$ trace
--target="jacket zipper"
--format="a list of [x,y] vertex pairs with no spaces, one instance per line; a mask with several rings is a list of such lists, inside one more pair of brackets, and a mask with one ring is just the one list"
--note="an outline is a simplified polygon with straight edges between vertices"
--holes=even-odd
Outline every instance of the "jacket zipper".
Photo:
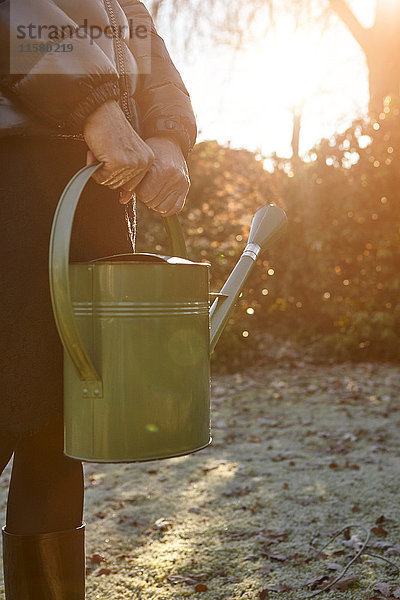
[[132,120],[129,108],[126,71],[125,66],[125,61],[118,27],[118,23],[114,13],[111,0],[104,0],[104,4],[106,8],[111,24],[113,35],[114,48],[116,49],[116,60],[118,73],[120,77],[120,85],[122,93],[121,96],[121,106],[124,113],[129,122],[132,124]]

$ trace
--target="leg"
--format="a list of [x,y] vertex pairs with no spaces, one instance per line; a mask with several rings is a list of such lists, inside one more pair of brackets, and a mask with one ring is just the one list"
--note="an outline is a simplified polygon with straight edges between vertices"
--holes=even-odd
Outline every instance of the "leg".
[[16,440],[14,436],[10,434],[4,433],[0,433],[0,476],[9,462],[14,451]]
[[63,432],[62,420],[58,417],[37,433],[20,439],[16,446],[7,509],[7,524],[3,531],[3,557],[6,600],[83,600],[85,596],[85,566],[84,525],[82,521],[83,499],[83,475],[81,463],[65,457],[62,452]]
[[57,418],[38,432],[21,440],[16,446],[8,500],[6,528],[9,533],[25,535],[62,531],[78,528],[82,523],[84,485],[82,464],[63,455],[63,427],[61,419]]

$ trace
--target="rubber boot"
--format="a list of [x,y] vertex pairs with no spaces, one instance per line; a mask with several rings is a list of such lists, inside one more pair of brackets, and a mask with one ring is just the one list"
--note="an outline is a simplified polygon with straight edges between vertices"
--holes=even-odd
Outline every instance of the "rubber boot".
[[85,546],[84,542],[85,524],[74,530],[64,531],[34,535],[15,535],[8,532],[3,527],[3,555],[5,594],[6,600],[85,600]]

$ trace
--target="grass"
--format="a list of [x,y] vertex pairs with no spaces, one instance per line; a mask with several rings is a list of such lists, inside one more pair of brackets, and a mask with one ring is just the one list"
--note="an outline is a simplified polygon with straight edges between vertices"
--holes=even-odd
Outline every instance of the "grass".
[[[352,528],[350,541],[341,536],[326,551],[321,559],[314,560],[315,551],[321,548],[335,532],[348,524],[359,524],[371,531],[370,549],[400,566],[400,506],[399,502],[400,448],[400,380],[397,365],[360,364],[318,365],[297,359],[231,376],[216,376],[213,383],[213,445],[197,454],[153,463],[86,466],[87,578],[87,600],[173,600],[201,597],[205,600],[267,599],[300,600],[314,593],[305,583],[324,575],[334,577],[354,554],[354,548],[365,536],[364,529]],[[400,578],[393,575],[388,565],[378,559],[364,556],[349,570],[355,581],[346,585],[343,591],[336,589],[320,594],[319,598],[359,600],[384,598],[377,585],[394,592]],[[0,500],[4,510],[8,476],[1,481]]]

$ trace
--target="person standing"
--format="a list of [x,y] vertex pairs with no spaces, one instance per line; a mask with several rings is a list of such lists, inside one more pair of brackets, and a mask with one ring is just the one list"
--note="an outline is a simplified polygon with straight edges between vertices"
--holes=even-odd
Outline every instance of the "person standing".
[[7,0],[0,3],[0,222],[1,234],[0,391],[0,473],[14,455],[3,538],[3,560],[6,600],[82,600],[85,596],[85,565],[83,507],[84,489],[82,463],[63,455],[62,387],[62,349],[53,318],[48,279],[48,247],[52,220],[59,197],[67,181],[84,163],[103,162],[87,187],[77,212],[71,247],[71,261],[86,261],[101,256],[131,251],[124,220],[124,207],[136,193],[139,200],[165,217],[181,211],[190,185],[186,160],[196,138],[196,125],[189,95],[143,3],[134,0]]

